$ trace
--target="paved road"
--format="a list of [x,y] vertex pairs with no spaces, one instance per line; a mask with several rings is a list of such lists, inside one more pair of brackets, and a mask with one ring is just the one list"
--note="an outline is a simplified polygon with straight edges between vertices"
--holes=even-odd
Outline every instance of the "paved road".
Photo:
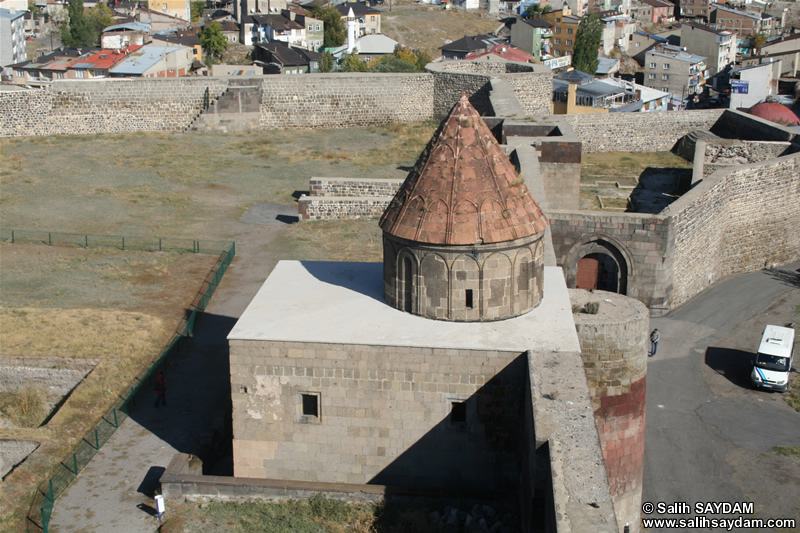
[[[799,262],[772,272],[760,272],[738,276],[722,281],[666,317],[651,319],[651,327],[657,327],[662,334],[657,355],[649,360],[647,391],[646,445],[643,502],[687,502],[694,508],[694,502],[755,502],[755,515],[764,518],[799,517],[800,488],[796,482],[780,485],[777,472],[764,471],[764,464],[756,464],[763,457],[770,459],[768,468],[779,469],[788,461],[796,471],[799,460],[773,460],[771,448],[775,446],[800,446],[800,415],[787,407],[778,394],[748,390],[749,352],[754,349],[767,320],[776,321],[778,317],[791,317],[791,310],[800,303],[800,276],[796,272]],[[776,499],[781,491],[788,493],[787,504],[781,508]]]

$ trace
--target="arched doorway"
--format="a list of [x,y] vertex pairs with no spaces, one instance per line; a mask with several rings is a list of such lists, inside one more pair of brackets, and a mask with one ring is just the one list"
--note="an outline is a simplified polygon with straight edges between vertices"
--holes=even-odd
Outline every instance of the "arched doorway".
[[591,290],[602,290],[612,292],[618,292],[619,286],[620,270],[618,265],[614,259],[608,255],[600,253],[593,253],[585,256],[578,261],[576,277],[576,288]]

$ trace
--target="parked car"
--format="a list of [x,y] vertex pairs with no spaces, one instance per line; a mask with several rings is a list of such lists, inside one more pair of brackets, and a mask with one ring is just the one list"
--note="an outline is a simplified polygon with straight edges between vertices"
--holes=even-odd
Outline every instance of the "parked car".
[[755,387],[784,392],[788,389],[789,376],[792,366],[795,332],[793,328],[782,327],[768,324],[765,329],[755,358],[752,363],[751,381]]

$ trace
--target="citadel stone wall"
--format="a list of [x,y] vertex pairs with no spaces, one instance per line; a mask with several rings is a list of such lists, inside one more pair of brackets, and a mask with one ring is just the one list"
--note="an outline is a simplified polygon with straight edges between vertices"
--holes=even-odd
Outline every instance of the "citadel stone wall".
[[[519,483],[518,446],[522,421],[522,394],[528,364],[523,354],[506,352],[379,346],[230,340],[235,476],[313,481],[435,487],[505,492]],[[302,415],[302,394],[315,391],[319,396],[319,418]],[[452,401],[466,402],[465,423],[451,422]]]
[[313,178],[309,180],[309,196],[367,197],[393,197],[404,180],[402,179],[388,179],[358,180],[346,178]]
[[669,221],[666,216],[634,213],[602,213],[586,211],[566,211],[555,210],[547,212],[552,234],[554,248],[558,264],[564,269],[568,287],[575,287],[578,259],[592,253],[601,253],[612,256],[619,265],[623,275],[627,276],[627,285],[621,292],[642,302],[654,311],[668,306],[671,287],[669,272],[671,261],[667,261],[672,250]]
[[800,154],[794,154],[763,163],[744,165],[733,170],[721,170],[708,177],[661,213],[671,217],[673,228],[670,238],[674,243],[672,267],[672,287],[671,306],[678,306],[725,276],[756,270],[796,259],[800,254],[800,204],[797,200],[800,195]]
[[19,136],[108,133],[143,131],[182,131],[200,111],[207,100],[217,98],[227,87],[227,80],[220,78],[150,78],[144,79],[64,80],[56,80],[45,90],[0,91],[0,136]]
[[619,113],[571,115],[558,116],[571,125],[578,137],[582,140],[584,152],[653,151],[669,151],[680,137],[694,130],[710,130],[724,112],[724,108],[711,110]]

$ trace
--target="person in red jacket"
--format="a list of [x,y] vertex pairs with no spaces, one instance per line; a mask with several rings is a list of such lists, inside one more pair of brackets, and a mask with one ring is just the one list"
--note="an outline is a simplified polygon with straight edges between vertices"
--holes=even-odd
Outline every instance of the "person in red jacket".
[[155,393],[156,395],[155,408],[158,408],[161,403],[165,407],[167,406],[166,397],[166,388],[164,372],[163,370],[159,370],[154,388]]

